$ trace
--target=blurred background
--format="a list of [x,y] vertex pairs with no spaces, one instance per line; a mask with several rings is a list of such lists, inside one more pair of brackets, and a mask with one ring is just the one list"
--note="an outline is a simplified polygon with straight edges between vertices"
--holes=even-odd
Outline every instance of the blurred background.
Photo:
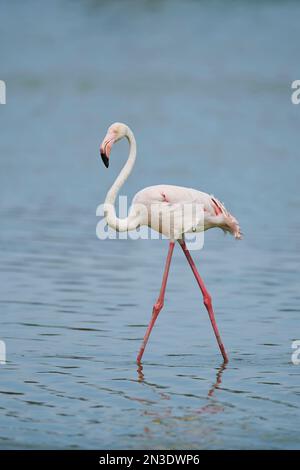
[[[291,103],[291,82],[299,78],[299,1],[102,0],[36,2],[0,2],[0,79],[7,83],[7,105],[0,105],[0,280],[1,340],[7,344],[7,364],[0,366],[0,448],[210,448],[299,448],[299,368],[291,363],[292,341],[300,338],[299,315],[299,207],[299,139],[300,107]],[[159,290],[168,241],[144,240],[101,240],[96,239],[97,209],[128,155],[126,141],[114,147],[109,170],[105,169],[99,157],[99,146],[109,124],[122,120],[134,130],[138,146],[137,164],[122,192],[131,198],[140,188],[161,182],[191,187],[215,194],[239,220],[245,236],[241,243],[217,230],[206,232],[204,249],[193,254],[212,297],[219,326],[231,362],[224,368],[198,288],[181,252],[176,248],[165,303],[145,353],[142,370],[136,370],[135,358]]]

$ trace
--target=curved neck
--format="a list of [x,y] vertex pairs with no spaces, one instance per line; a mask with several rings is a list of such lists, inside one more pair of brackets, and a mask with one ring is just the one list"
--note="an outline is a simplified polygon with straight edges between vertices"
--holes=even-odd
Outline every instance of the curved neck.
[[127,127],[126,137],[129,143],[129,155],[127,160],[124,166],[113,184],[108,192],[106,196],[105,203],[105,215],[108,225],[112,227],[114,230],[121,231],[125,231],[132,230],[139,225],[137,219],[135,215],[129,213],[129,217],[121,219],[117,217],[114,205],[118,194],[121,188],[129,176],[132,170],[135,163],[136,155],[136,141],[132,131]]

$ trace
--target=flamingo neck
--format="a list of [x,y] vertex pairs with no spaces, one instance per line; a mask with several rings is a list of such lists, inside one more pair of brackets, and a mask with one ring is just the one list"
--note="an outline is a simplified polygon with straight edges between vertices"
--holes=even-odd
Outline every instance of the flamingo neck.
[[132,131],[127,127],[126,137],[129,143],[129,155],[127,160],[124,166],[113,184],[107,194],[105,201],[105,215],[108,225],[117,231],[126,231],[135,229],[139,224],[136,216],[130,210],[128,217],[121,219],[116,216],[115,203],[118,194],[121,188],[129,176],[132,170],[135,163],[136,157],[136,141]]

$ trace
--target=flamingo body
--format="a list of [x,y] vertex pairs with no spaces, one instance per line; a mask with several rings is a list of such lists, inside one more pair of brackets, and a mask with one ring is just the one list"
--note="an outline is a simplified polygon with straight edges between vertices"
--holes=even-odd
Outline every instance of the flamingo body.
[[[147,213],[140,219],[140,225],[148,225],[155,230],[160,232],[167,236],[170,235],[169,228],[156,223],[156,217],[149,218],[150,211],[156,208],[157,214],[164,214],[165,212],[174,213],[175,217],[175,225],[176,223],[176,215],[179,219],[181,212],[181,208],[189,204],[199,205],[203,207],[204,215],[204,224],[195,222],[195,224],[189,227],[186,226],[182,229],[187,233],[194,231],[198,231],[207,230],[214,227],[220,227],[224,232],[229,232],[239,240],[241,236],[240,228],[237,220],[228,212],[223,204],[218,199],[213,196],[195,189],[178,186],[164,184],[144,188],[135,195],[133,201],[133,207],[141,205],[147,208]],[[182,231],[181,233],[177,234],[177,238],[183,235]]]

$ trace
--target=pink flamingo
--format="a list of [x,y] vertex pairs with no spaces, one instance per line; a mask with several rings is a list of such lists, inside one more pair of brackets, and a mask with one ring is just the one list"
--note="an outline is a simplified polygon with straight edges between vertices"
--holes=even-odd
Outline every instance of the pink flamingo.
[[[230,232],[237,239],[241,240],[242,236],[238,222],[226,209],[220,201],[212,196],[194,189],[169,185],[158,185],[144,188],[135,195],[127,218],[121,219],[117,217],[114,205],[118,192],[132,171],[136,157],[136,142],[132,131],[127,125],[120,123],[114,123],[109,128],[100,148],[100,153],[105,166],[109,167],[109,159],[112,145],[124,137],[128,138],[130,149],[127,161],[107,194],[105,201],[105,216],[108,225],[117,231],[129,231],[145,225],[165,235],[170,239],[169,246],[159,297],[154,305],[151,319],[147,329],[136,361],[140,363],[151,332],[159,313],[163,307],[166,287],[175,241],[178,241],[194,274],[203,296],[204,304],[207,310],[224,362],[229,362],[215,319],[211,298],[198,271],[184,240],[184,234],[192,231],[194,232],[206,230],[217,226],[226,232]],[[182,223],[182,208],[186,203],[200,204],[204,212],[204,224],[200,222],[199,216],[185,218]],[[161,221],[167,219],[160,216],[167,214],[173,217],[173,224],[167,224]],[[141,210],[142,206],[147,210]]]

